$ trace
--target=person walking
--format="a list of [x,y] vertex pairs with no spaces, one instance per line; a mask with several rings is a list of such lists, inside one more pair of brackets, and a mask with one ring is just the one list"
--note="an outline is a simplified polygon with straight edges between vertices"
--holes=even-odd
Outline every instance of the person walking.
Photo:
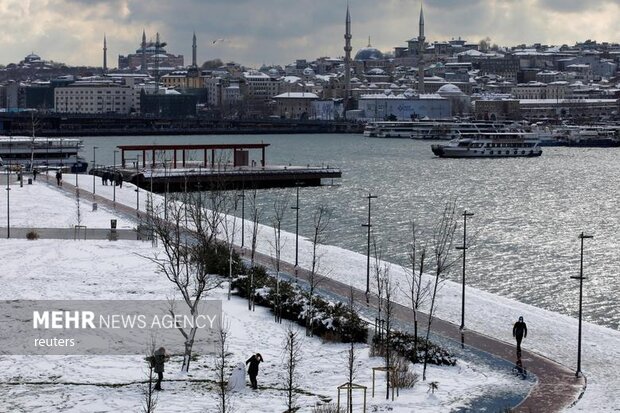
[[57,186],[62,186],[62,174],[60,170],[58,170],[55,175],[57,182]]
[[263,359],[260,353],[256,353],[256,354],[251,356],[246,362],[246,364],[249,364],[248,370],[249,378],[250,376],[251,385],[253,389],[257,389],[257,376],[259,367],[259,363],[263,361]]
[[513,327],[513,337],[515,337],[517,342],[517,354],[520,359],[521,352],[521,345],[522,339],[527,337],[527,325],[523,320],[523,316],[520,316],[518,320]]
[[154,390],[158,391],[162,390],[161,383],[163,379],[164,367],[165,362],[169,361],[170,355],[166,351],[164,347],[160,347],[160,348],[156,350],[153,354],[150,359],[151,365],[154,371],[158,376],[156,384]]

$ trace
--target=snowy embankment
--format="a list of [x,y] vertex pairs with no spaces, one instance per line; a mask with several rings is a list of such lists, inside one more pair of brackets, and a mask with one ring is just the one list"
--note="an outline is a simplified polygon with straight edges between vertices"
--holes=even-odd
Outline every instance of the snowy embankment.
[[[466,325],[468,329],[480,332],[503,341],[512,342],[511,327],[518,316],[523,315],[528,325],[528,337],[524,341],[525,348],[570,367],[576,365],[577,345],[577,320],[468,287],[467,296]],[[620,378],[617,373],[620,356],[620,332],[589,323],[584,323],[583,336],[582,370],[588,379],[588,387],[582,399],[570,411],[612,411],[620,401]],[[322,250],[321,270],[331,277],[365,290],[366,257],[337,247],[325,246]],[[461,286],[447,281],[441,289],[437,315],[441,318],[458,324],[460,320],[460,300]],[[271,228],[260,225],[258,250],[266,254],[271,254],[273,233]],[[282,259],[290,262],[295,260],[295,234],[283,233]],[[136,206],[135,186],[125,185],[122,189],[117,188],[117,201],[130,206]],[[300,267],[309,267],[311,245],[306,239],[300,238]],[[149,279],[146,285],[138,281],[131,287],[134,291],[139,286],[149,292],[161,283],[162,288],[168,288],[162,280],[149,275],[140,279]],[[402,283],[403,271],[397,266],[392,266],[391,273],[397,282]],[[112,187],[97,186],[97,194],[112,198]],[[251,223],[246,221],[245,244],[249,246]],[[44,222],[63,221],[56,215],[43,218]],[[47,296],[17,294],[22,298],[42,298]],[[142,269],[146,266],[143,261],[136,261],[135,266]],[[64,213],[67,218],[75,210],[74,206]],[[141,209],[144,210],[145,196],[140,196]],[[87,298],[91,295],[78,295],[65,298]],[[24,200],[30,204],[38,202],[36,194],[34,199]],[[93,294],[93,290],[85,287],[83,294]],[[584,303],[584,311],[587,311],[587,292]],[[107,227],[109,220],[105,218],[103,227]],[[154,298],[153,293],[149,293],[145,298]],[[107,245],[104,249],[98,244],[102,252],[109,249]],[[251,352],[247,347],[240,354]],[[15,197],[17,191],[12,191],[12,201]],[[62,210],[53,213],[62,215]],[[104,214],[101,210],[94,214]],[[334,391],[329,391],[330,395],[334,396]],[[402,296],[398,301],[405,302]],[[237,239],[241,236],[238,229]],[[113,264],[109,271],[114,271]],[[268,335],[273,332],[268,328]],[[6,298],[17,298],[10,295]],[[114,291],[114,283],[110,288]]]
[[[171,285],[144,256],[152,256],[156,251],[149,242],[128,241],[2,240],[0,244],[0,258],[3,262],[1,299],[166,299],[174,293]],[[139,411],[142,400],[140,381],[145,380],[145,365],[141,356],[111,356],[7,356],[0,358],[0,411],[48,412],[53,411],[89,412],[96,411]],[[257,392],[247,390],[235,396],[235,411],[258,412],[284,411],[281,374],[284,370],[281,355],[287,324],[275,324],[269,312],[261,308],[249,313],[245,301],[238,298],[226,301],[224,290],[218,290],[210,298],[223,299],[223,308],[231,329],[231,367],[255,352],[261,352],[265,360],[260,369],[259,384],[265,388]],[[409,411],[442,412],[464,406],[492,388],[502,392],[523,384],[508,372],[501,373],[460,362],[456,367],[430,367],[428,378],[439,383],[439,391],[432,395],[422,383],[411,390],[401,391],[400,397],[388,405],[396,411]],[[300,385],[307,393],[300,394],[299,403],[307,411],[318,401],[337,397],[336,387],[346,381],[346,346],[303,337],[303,358],[300,364]],[[214,376],[212,357],[200,354],[188,376],[179,374],[181,358],[176,355],[167,366],[166,379],[173,380],[164,383],[165,391],[159,394],[159,411],[172,412],[214,411],[216,402],[212,387]],[[64,227],[76,224],[76,200],[53,188],[37,182],[11,191],[11,225],[28,227]],[[84,225],[107,228],[114,214],[101,205],[93,212],[84,196],[82,217]],[[372,388],[371,367],[383,365],[381,359],[368,357],[368,346],[360,345],[357,382]],[[117,189],[117,200],[131,206],[135,198],[135,187],[126,185]],[[260,249],[268,254],[271,231],[262,228]],[[381,411],[389,407],[381,396],[370,399],[368,405]],[[328,247],[323,268],[330,268],[333,251]],[[345,251],[336,251],[336,259],[358,256]],[[111,193],[112,188],[97,186],[97,194]],[[122,226],[135,227],[131,220],[121,220]],[[6,219],[6,209],[0,208],[0,219]],[[377,387],[383,389],[383,379],[377,377]],[[330,273],[341,270],[338,265]],[[5,384],[18,382],[32,384]]]

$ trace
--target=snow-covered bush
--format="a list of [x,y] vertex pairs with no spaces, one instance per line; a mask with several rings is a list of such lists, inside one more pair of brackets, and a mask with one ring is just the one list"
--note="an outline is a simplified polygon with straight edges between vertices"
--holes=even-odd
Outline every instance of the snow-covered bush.
[[[333,303],[316,296],[314,298],[314,307],[310,306],[308,293],[295,284],[285,281],[280,281],[279,290],[280,313],[282,318],[294,321],[301,325],[305,325],[309,309],[313,308],[311,319],[314,334],[328,340],[342,342],[367,342],[367,327],[365,323],[355,312],[351,312],[343,303]],[[268,307],[273,311],[278,301],[276,285],[276,280],[267,274],[263,267],[255,267],[254,278],[256,290],[255,301],[256,305]],[[248,298],[247,276],[241,276],[233,280],[232,287],[240,297]]]
[[[402,356],[414,363],[418,363],[423,362],[426,348],[428,345],[428,356],[427,363],[435,365],[445,365],[454,366],[456,363],[456,358],[443,348],[429,341],[428,343],[422,336],[417,338],[418,344],[417,353],[416,355],[414,344],[415,339],[413,335],[399,331],[393,330],[390,338],[392,349]],[[376,355],[383,355],[383,342],[379,335],[374,335],[371,350]]]

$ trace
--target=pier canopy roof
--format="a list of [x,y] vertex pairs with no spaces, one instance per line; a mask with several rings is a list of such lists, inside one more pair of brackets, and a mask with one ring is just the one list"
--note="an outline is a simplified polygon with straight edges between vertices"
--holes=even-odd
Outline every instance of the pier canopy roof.
[[203,161],[205,166],[207,165],[207,151],[211,151],[211,162],[212,166],[216,165],[215,155],[215,151],[231,150],[233,153],[233,162],[234,166],[238,166],[247,162],[247,159],[243,159],[237,158],[237,152],[246,151],[252,149],[260,149],[262,153],[260,162],[263,167],[265,166],[265,148],[271,145],[268,143],[236,143],[232,144],[156,144],[134,145],[121,145],[117,146],[121,151],[121,160],[124,167],[126,159],[126,152],[142,152],[142,163],[145,167],[147,163],[147,153],[151,154],[150,163],[155,166],[156,154],[169,151],[173,151],[173,167],[177,168],[177,153],[179,150],[182,154],[182,165],[185,166],[186,160],[186,151],[204,151]]

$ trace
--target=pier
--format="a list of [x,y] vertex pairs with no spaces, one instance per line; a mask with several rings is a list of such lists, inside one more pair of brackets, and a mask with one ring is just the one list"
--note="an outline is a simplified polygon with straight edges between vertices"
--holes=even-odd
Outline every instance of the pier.
[[321,186],[324,180],[331,182],[341,177],[341,169],[325,166],[268,165],[266,161],[266,148],[270,145],[263,143],[253,144],[204,144],[182,145],[118,145],[121,153],[121,164],[109,166],[94,166],[90,173],[99,176],[122,176],[123,180],[133,183],[142,188],[158,192],[190,191],[216,189],[241,189],[304,186]]

